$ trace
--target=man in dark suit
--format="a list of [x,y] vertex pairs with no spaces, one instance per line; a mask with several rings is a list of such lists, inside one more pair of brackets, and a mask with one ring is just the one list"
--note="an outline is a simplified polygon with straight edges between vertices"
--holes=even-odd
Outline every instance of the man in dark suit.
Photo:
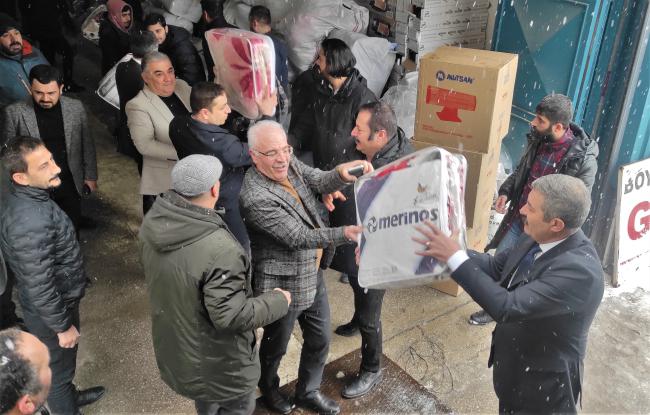
[[144,88],[144,81],[142,77],[141,61],[145,54],[158,50],[158,44],[156,38],[151,32],[143,31],[132,35],[130,44],[131,52],[133,56],[131,60],[118,64],[116,68],[115,77],[120,105],[120,121],[117,132],[117,148],[118,152],[133,158],[136,162],[138,166],[138,171],[141,175],[142,167],[142,156],[137,150],[130,135],[125,108],[128,101],[134,98]]
[[452,276],[468,293],[496,322],[488,366],[494,366],[493,375],[494,388],[499,400],[499,413],[576,413],[582,387],[583,361],[586,351],[588,332],[603,295],[604,286],[602,266],[593,245],[580,229],[588,214],[591,202],[589,191],[581,180],[567,175],[551,174],[535,180],[526,203],[520,211],[525,232],[514,246],[494,256],[461,250],[455,238],[446,236],[430,222],[418,228],[422,235],[414,240],[426,246],[422,254],[446,262],[452,272]]
[[320,269],[329,266],[336,246],[356,241],[361,231],[361,226],[345,226],[330,228],[324,223],[314,194],[330,194],[357,180],[347,171],[358,165],[364,165],[364,172],[372,171],[371,163],[362,160],[341,164],[329,172],[311,168],[292,157],[293,150],[281,125],[273,121],[260,121],[248,130],[250,153],[254,167],[248,170],[243,183],[240,198],[240,208],[249,233],[251,244],[254,293],[260,295],[278,287],[291,293],[292,301],[286,316],[266,326],[260,348],[261,376],[259,386],[268,409],[287,414],[294,408],[279,392],[279,379],[277,372],[282,358],[286,351],[296,320],[300,323],[304,338],[296,388],[296,403],[319,413],[339,413],[338,403],[319,392],[322,375],[329,348],[330,334],[330,313],[325,285]]

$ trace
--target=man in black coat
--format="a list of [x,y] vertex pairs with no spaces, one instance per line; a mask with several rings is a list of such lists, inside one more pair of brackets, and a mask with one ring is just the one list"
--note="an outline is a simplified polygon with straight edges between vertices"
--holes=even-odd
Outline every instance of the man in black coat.
[[[190,95],[191,115],[175,117],[170,124],[169,131],[170,138],[180,159],[193,154],[211,155],[218,158],[223,166],[223,172],[220,180],[221,184],[220,196],[216,207],[225,209],[224,221],[230,230],[248,253],[249,249],[249,238],[239,210],[239,195],[245,172],[252,162],[247,144],[241,142],[238,138],[222,127],[231,111],[228,102],[225,91],[220,85],[207,82],[199,82],[193,88]],[[260,110],[266,117],[272,116],[275,109],[276,101],[271,97],[259,102]]]
[[223,13],[223,6],[224,0],[201,0],[201,5],[203,12],[202,16],[203,28],[203,33],[201,33],[202,45],[202,50],[206,67],[208,81],[213,82],[215,78],[214,69],[215,63],[209,50],[208,44],[204,34],[207,30],[222,28],[237,28],[237,27],[227,22]]
[[582,391],[583,361],[586,351],[588,332],[603,295],[604,286],[602,266],[593,245],[580,229],[589,212],[591,201],[589,191],[581,180],[567,175],[551,174],[535,180],[525,206],[521,210],[525,235],[518,240],[515,246],[493,256],[470,251],[463,251],[453,237],[446,236],[430,222],[418,228],[422,235],[415,240],[423,245],[422,254],[447,263],[452,272],[451,276],[478,303],[496,320],[488,366],[493,367],[494,388],[499,400],[499,413],[576,413],[580,395]]
[[131,60],[118,64],[116,68],[115,76],[120,106],[120,122],[117,131],[117,151],[134,159],[138,166],[138,171],[141,175],[142,167],[142,156],[137,150],[130,135],[127,122],[128,120],[125,109],[127,102],[136,96],[144,87],[144,81],[142,77],[141,61],[145,54],[157,50],[158,44],[154,35],[147,31],[138,32],[131,37],[130,47],[133,56]]
[[190,33],[180,27],[167,25],[164,16],[156,13],[151,13],[145,19],[143,25],[146,30],[154,34],[159,44],[159,51],[169,56],[175,71],[177,78],[183,79],[191,86],[200,81],[206,81],[205,73],[201,59],[197,51],[192,42]]
[[[375,289],[365,289],[360,286],[358,280],[358,267],[355,260],[355,246],[341,245],[337,249],[331,268],[347,274],[354,293],[354,301],[355,311],[354,316],[349,323],[339,326],[335,331],[338,335],[351,336],[360,331],[362,340],[361,349],[362,360],[357,378],[343,388],[342,396],[346,398],[356,398],[366,394],[382,380],[381,366],[382,346],[381,311],[385,290]],[[388,104],[380,101],[362,105],[356,118],[355,126],[351,133],[358,151],[364,154],[365,158],[376,170],[412,152],[412,148],[404,133],[397,125],[395,113]],[[353,186],[348,186],[342,192],[345,199],[332,205],[334,195],[325,198],[326,207],[332,211],[330,218],[330,226],[356,225],[357,219]]]
[[[498,213],[506,214],[492,240],[486,247],[486,251],[495,248],[498,253],[514,245],[523,232],[521,217],[519,211],[526,203],[532,182],[537,178],[554,173],[566,174],[581,179],[591,192],[597,170],[598,144],[586,134],[582,128],[571,122],[573,116],[572,103],[568,97],[560,94],[552,94],[543,98],[536,108],[536,116],[531,122],[531,131],[528,135],[528,142],[523,156],[514,171],[501,186],[495,208]],[[486,311],[481,310],[470,315],[469,324],[484,325],[492,321]],[[510,202],[506,212],[506,204]]]
[[2,162],[12,182],[0,223],[0,246],[11,269],[14,273],[25,324],[29,332],[38,337],[48,348],[51,356],[52,384],[48,400],[51,411],[57,414],[77,414],[79,406],[94,402],[104,394],[104,388],[98,387],[78,392],[72,382],[75,376],[77,347],[79,339],[79,303],[83,297],[88,279],[84,269],[81,251],[74,227],[70,219],[50,197],[49,190],[61,185],[60,170],[41,139],[19,136],[9,141],[2,152]]

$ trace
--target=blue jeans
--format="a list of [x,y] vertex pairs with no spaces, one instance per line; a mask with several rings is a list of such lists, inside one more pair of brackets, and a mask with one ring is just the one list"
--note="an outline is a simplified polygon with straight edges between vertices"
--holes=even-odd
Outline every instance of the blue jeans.
[[495,254],[496,255],[508,249],[513,247],[523,232],[523,224],[521,218],[519,217],[512,222],[508,230],[497,246]]

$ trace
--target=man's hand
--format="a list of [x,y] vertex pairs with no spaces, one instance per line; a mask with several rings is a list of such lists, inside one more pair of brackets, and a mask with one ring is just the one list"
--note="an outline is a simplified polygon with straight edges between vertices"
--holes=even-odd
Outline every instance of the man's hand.
[[329,212],[331,212],[335,210],[334,201],[334,199],[339,199],[337,200],[345,201],[347,200],[343,193],[339,191],[338,191],[331,193],[322,195],[322,200],[326,208]]
[[500,195],[497,199],[495,205],[495,209],[497,213],[501,214],[505,214],[506,212],[506,206],[505,206],[508,200],[507,196],[504,195]]
[[95,180],[84,180],[84,184],[88,187],[91,193],[96,191],[97,189],[97,181]]
[[367,161],[363,160],[357,160],[337,165],[336,169],[341,179],[348,183],[352,183],[356,181],[357,177],[349,174],[347,171],[362,164],[364,168],[363,173],[364,175],[374,171],[374,169],[371,163]]
[[291,303],[291,296],[290,292],[283,290],[279,288],[275,288],[274,291],[278,291],[282,293],[287,301],[288,305],[292,304]]
[[264,96],[255,100],[257,104],[260,112],[265,116],[269,117],[274,116],[277,105],[277,93],[270,94],[267,92],[265,92]]
[[347,240],[357,242],[360,234],[361,234],[363,230],[362,226],[358,226],[354,225],[356,226],[345,226],[344,229],[344,233]]
[[59,344],[61,348],[74,348],[77,344],[79,340],[80,335],[76,327],[73,324],[69,329],[63,332],[57,334],[59,340]]
[[424,226],[416,226],[417,231],[423,236],[419,237],[414,237],[413,240],[425,246],[425,251],[416,251],[416,254],[423,256],[429,256],[446,263],[453,254],[462,249],[456,240],[458,240],[459,230],[455,229],[450,237],[446,236],[441,230],[434,225],[431,221],[428,220],[424,222]]

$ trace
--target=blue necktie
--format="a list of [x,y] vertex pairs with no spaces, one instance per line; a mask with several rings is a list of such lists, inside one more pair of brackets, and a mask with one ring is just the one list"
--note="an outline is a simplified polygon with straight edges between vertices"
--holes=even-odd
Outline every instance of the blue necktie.
[[516,271],[513,276],[510,280],[508,287],[509,288],[513,281],[527,275],[532,267],[535,259],[535,255],[542,251],[538,243],[534,243],[526,254],[521,260]]

